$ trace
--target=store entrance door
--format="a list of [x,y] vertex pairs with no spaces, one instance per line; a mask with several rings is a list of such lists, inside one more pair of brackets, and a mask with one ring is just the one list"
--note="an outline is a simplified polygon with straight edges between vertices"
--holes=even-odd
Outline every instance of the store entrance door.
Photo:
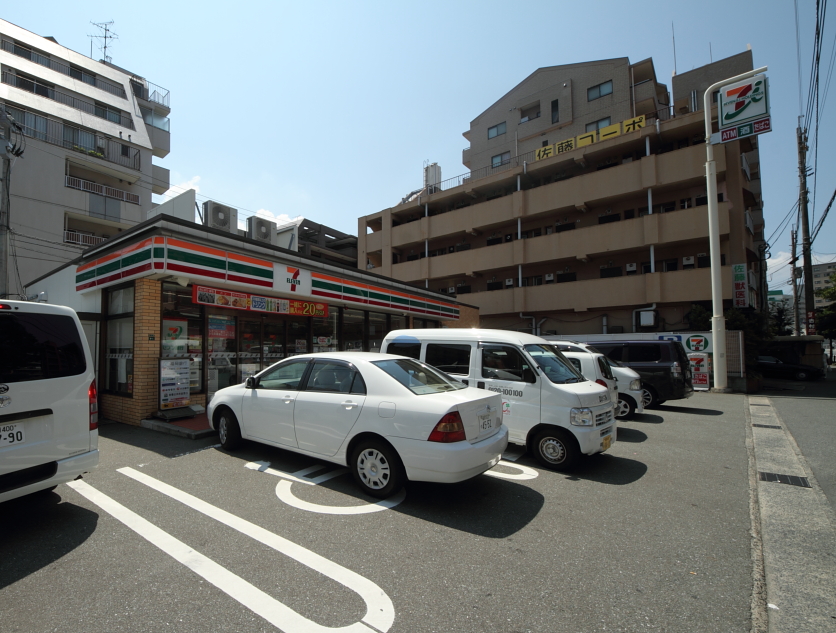
[[241,319],[239,323],[239,335],[238,356],[240,372],[238,381],[243,382],[248,378],[258,373],[262,368],[262,319],[256,320],[249,320]]

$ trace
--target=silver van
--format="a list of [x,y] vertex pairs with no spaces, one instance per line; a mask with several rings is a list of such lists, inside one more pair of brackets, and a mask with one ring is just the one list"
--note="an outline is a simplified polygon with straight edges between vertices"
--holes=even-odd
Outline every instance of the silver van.
[[395,330],[386,335],[381,346],[381,352],[412,357],[435,367],[470,386],[489,390],[503,395],[503,423],[509,428],[509,442],[527,447],[542,465],[559,470],[568,470],[577,465],[582,455],[590,455],[608,450],[616,440],[616,423],[613,405],[608,388],[586,379],[547,340],[528,334],[501,330],[452,329],[427,329]]
[[98,408],[94,365],[81,324],[74,310],[65,307],[29,302],[0,300],[0,502],[55,487],[95,468],[99,462],[98,441]]

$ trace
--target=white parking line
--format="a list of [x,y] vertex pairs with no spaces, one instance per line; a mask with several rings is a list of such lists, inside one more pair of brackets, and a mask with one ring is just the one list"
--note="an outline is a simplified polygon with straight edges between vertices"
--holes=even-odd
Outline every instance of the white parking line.
[[392,602],[383,590],[373,582],[321,556],[271,532],[131,468],[121,468],[119,472],[278,551],[356,592],[366,603],[367,611],[361,621],[338,629],[322,626],[306,618],[154,525],[83,481],[69,482],[71,487],[162,550],[272,624],[287,633],[370,633],[375,630],[385,633],[394,622],[394,610]]
[[539,474],[538,471],[529,467],[510,463],[504,460],[500,460],[497,465],[521,471],[520,474],[512,474],[501,472],[496,472],[492,470],[488,470],[484,474],[501,479],[514,480],[528,480],[537,478]]

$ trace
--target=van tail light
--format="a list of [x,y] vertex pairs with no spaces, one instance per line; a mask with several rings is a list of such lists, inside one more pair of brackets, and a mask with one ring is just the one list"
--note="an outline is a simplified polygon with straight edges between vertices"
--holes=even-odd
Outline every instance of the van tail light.
[[445,414],[434,428],[427,441],[445,443],[450,443],[467,440],[460,414],[456,411]]
[[92,431],[98,429],[98,412],[97,391],[95,379],[94,381],[93,379],[88,390],[89,410],[90,415],[89,422],[89,430]]
[[601,379],[597,379],[595,382],[600,385],[606,388],[608,388],[608,387],[607,383],[603,380]]
[[675,376],[681,376],[682,372],[679,362],[673,362],[672,365],[672,375]]
[[7,304],[4,304],[0,303],[0,310],[12,310],[11,305]]

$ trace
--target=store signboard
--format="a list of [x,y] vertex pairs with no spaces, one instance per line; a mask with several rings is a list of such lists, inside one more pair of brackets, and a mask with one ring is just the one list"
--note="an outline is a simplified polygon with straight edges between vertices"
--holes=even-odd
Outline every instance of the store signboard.
[[749,306],[748,293],[746,275],[746,264],[735,264],[732,266],[733,284],[733,305],[737,308],[745,308]]
[[190,402],[190,369],[191,361],[188,357],[183,359],[160,359],[160,409],[166,409],[189,406]]
[[738,82],[724,86],[720,89],[718,99],[719,112],[718,117],[720,130],[737,127],[746,122],[769,117],[768,81],[766,75],[760,74]]
[[692,372],[692,385],[695,390],[708,390],[709,386],[710,358],[709,354],[703,353],[692,353],[687,354],[689,359]]
[[193,302],[206,305],[211,305],[249,311],[275,313],[302,316],[328,317],[328,304],[324,303],[299,300],[288,300],[223,290],[202,286],[194,285],[193,290]]
[[209,315],[208,320],[209,338],[228,339],[235,339],[235,324],[234,317],[226,317]]

